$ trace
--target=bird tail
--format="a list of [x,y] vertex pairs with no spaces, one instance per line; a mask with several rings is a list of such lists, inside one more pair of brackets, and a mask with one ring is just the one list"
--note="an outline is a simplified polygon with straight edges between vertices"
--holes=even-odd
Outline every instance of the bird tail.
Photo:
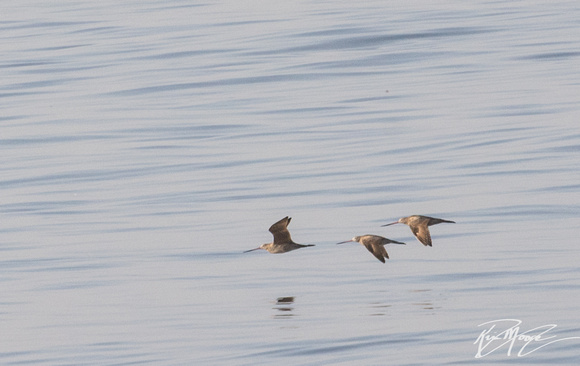
[[400,244],[405,245],[407,244],[403,242],[399,242],[397,241],[392,240],[391,239],[390,244]]

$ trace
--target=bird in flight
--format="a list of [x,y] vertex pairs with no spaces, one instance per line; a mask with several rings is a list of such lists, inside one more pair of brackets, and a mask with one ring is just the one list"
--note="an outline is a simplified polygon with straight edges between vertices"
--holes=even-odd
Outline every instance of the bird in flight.
[[442,223],[456,223],[453,221],[447,220],[425,216],[417,215],[411,215],[413,216],[403,217],[399,219],[399,220],[388,224],[382,225],[382,227],[396,224],[401,223],[408,225],[414,235],[423,245],[428,246],[432,246],[432,242],[428,226],[430,226]]
[[288,231],[287,227],[291,220],[291,218],[287,216],[272,225],[269,230],[273,235],[274,239],[272,243],[267,243],[260,246],[256,248],[245,251],[243,253],[249,252],[260,249],[264,249],[271,253],[283,253],[291,251],[300,248],[314,246],[313,244],[306,244],[306,245],[294,243],[291,238],[290,232]]
[[385,263],[385,258],[389,258],[388,254],[384,246],[387,244],[404,244],[406,243],[396,241],[379,236],[375,235],[365,235],[361,236],[356,236],[350,240],[344,241],[336,244],[342,244],[350,242],[358,242],[366,247],[368,251],[374,255],[381,262]]

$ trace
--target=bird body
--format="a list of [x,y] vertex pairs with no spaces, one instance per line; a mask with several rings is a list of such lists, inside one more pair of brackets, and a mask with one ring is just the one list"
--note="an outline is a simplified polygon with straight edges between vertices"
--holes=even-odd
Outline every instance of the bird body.
[[274,239],[272,243],[263,244],[259,247],[250,250],[244,251],[244,253],[260,249],[264,249],[271,253],[275,254],[288,252],[300,248],[314,246],[313,244],[307,244],[305,245],[292,242],[291,236],[287,228],[287,227],[291,220],[291,218],[287,216],[274,224],[268,229],[273,235]]
[[384,263],[385,263],[385,258],[389,258],[388,254],[384,246],[384,245],[392,243],[395,244],[406,244],[404,243],[385,238],[381,236],[375,235],[368,235],[356,236],[350,240],[344,241],[336,244],[342,244],[350,242],[358,242],[366,247],[368,251],[374,255],[377,259]]
[[442,223],[455,223],[454,221],[418,215],[411,215],[413,216],[403,217],[395,222],[383,225],[381,226],[387,226],[396,224],[401,223],[408,225],[414,235],[423,245],[428,246],[432,246],[432,242],[428,226],[430,226]]

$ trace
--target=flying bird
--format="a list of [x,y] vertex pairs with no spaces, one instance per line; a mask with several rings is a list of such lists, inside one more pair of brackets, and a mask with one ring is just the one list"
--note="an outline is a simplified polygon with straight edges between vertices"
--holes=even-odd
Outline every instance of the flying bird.
[[313,244],[308,244],[306,245],[294,243],[291,238],[290,232],[288,231],[287,227],[291,220],[291,218],[287,216],[274,224],[268,229],[273,235],[274,239],[272,243],[263,244],[259,247],[250,250],[244,251],[244,253],[249,252],[260,249],[264,249],[271,253],[283,253],[291,251],[300,248],[314,246]]
[[412,215],[412,216],[400,218],[398,221],[391,223],[383,225],[382,226],[386,226],[393,225],[398,223],[402,223],[408,225],[414,235],[423,245],[428,246],[432,246],[432,242],[428,226],[430,226],[442,223],[456,223],[453,221],[447,220],[425,216],[417,215]]
[[368,251],[374,255],[381,262],[385,263],[385,258],[389,258],[388,254],[384,246],[384,245],[392,243],[395,244],[404,244],[406,243],[396,241],[379,236],[375,235],[365,235],[361,236],[356,236],[350,240],[344,241],[336,244],[342,244],[350,242],[358,242],[366,247]]

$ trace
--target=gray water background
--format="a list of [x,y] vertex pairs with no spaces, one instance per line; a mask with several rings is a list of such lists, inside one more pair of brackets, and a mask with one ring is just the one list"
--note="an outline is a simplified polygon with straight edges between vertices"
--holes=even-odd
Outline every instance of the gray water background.
[[[479,360],[475,358],[481,323],[502,318],[522,319],[522,331],[547,324],[559,325],[550,333],[560,338],[580,335],[579,227],[580,223],[580,10],[576,1],[448,1],[220,2],[158,1],[5,2],[0,23],[0,154],[0,365],[192,365],[388,365],[443,364],[578,364],[580,340],[561,341],[522,357],[504,347]],[[267,227],[289,214],[294,241],[317,246],[279,255],[241,252],[272,240]],[[405,225],[379,226],[410,214],[424,214],[457,221],[432,227],[433,248],[421,246]],[[367,233],[407,242],[407,246],[387,246],[391,258],[383,265],[358,244],[335,246],[336,242]]]

